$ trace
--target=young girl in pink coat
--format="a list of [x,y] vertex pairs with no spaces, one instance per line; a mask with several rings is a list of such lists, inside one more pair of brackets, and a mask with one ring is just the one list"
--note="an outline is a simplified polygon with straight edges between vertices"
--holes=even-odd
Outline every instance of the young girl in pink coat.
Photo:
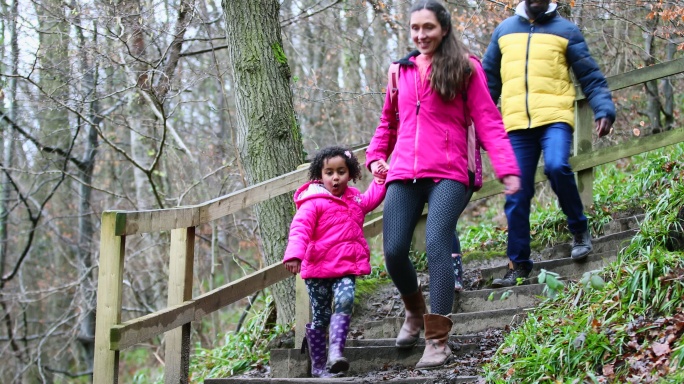
[[[370,251],[363,232],[364,216],[379,206],[385,195],[385,186],[373,180],[365,194],[347,184],[351,180],[355,182],[362,176],[359,161],[349,149],[333,146],[321,150],[312,161],[309,171],[309,181],[298,189],[294,195],[297,210],[290,227],[289,238],[283,261],[289,272],[300,273],[305,282],[309,295],[313,317],[312,322],[306,325],[306,339],[312,364],[311,373],[313,377],[329,377],[343,374],[349,367],[349,363],[343,356],[353,306],[355,290],[355,277],[370,274]],[[326,332],[330,325],[330,346],[326,362]]]

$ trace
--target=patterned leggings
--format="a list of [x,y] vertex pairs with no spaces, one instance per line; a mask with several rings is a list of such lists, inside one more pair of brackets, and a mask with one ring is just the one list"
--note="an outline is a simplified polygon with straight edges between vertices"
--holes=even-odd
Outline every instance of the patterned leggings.
[[383,217],[383,243],[386,267],[396,287],[402,295],[408,295],[416,292],[418,288],[416,271],[409,257],[412,236],[425,204],[429,207],[426,226],[426,246],[430,279],[430,305],[432,313],[443,315],[451,314],[454,298],[454,267],[451,255],[454,232],[459,217],[465,205],[466,193],[466,185],[453,180],[445,179],[435,182],[431,179],[419,179],[415,182],[393,182],[388,185]]
[[354,302],[355,292],[355,276],[351,275],[339,278],[313,278],[305,279],[305,282],[310,300],[312,312],[312,329],[327,329],[333,312],[332,307],[334,298],[334,314],[346,314],[351,316]]

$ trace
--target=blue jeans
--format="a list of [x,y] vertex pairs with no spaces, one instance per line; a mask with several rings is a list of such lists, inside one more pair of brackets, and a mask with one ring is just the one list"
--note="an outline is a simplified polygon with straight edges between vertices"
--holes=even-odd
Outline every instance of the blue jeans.
[[544,172],[548,179],[553,190],[558,197],[559,205],[566,216],[569,229],[573,234],[581,233],[587,230],[588,226],[587,219],[583,212],[583,206],[572,169],[569,163],[569,159],[572,143],[572,129],[567,123],[553,123],[542,127],[512,131],[508,135],[521,171],[521,190],[515,194],[506,196],[505,211],[508,222],[508,245],[507,254],[512,262],[531,268],[533,263],[530,259],[530,209],[535,190],[534,179],[538,162],[542,151],[544,158]]

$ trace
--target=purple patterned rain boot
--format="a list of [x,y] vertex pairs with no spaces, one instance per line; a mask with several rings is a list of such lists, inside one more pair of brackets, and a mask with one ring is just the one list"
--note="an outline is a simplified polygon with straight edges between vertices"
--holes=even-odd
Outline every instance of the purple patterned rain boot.
[[313,329],[311,322],[306,325],[306,336],[305,343],[302,347],[302,353],[307,346],[309,350],[309,355],[311,362],[311,377],[320,377],[324,378],[333,377],[327,369],[326,366],[327,351],[326,346],[326,334],[325,330]]
[[330,343],[327,363],[326,366],[332,375],[348,371],[349,367],[349,362],[343,355],[351,319],[349,315],[345,314],[332,314],[329,330],[329,339]]

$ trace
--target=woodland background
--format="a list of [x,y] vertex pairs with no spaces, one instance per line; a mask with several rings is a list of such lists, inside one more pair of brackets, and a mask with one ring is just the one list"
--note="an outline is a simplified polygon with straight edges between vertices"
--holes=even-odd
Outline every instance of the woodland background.
[[[253,30],[234,27],[241,2],[202,0],[0,0],[0,126],[3,146],[0,169],[0,382],[61,382],[91,373],[92,363],[100,214],[105,210],[146,210],[197,204],[259,182],[245,172],[244,162],[262,156],[258,145],[245,152],[242,144],[254,138],[239,129],[235,81],[228,40],[237,45]],[[332,144],[356,146],[370,141],[384,100],[387,66],[412,48],[407,27],[410,1],[260,0],[275,9],[283,45],[272,47],[289,73],[296,128],[304,152],[292,155],[301,164],[320,147]],[[559,3],[561,13],[579,25],[597,62],[608,76],[681,57],[684,46],[684,1],[579,0]],[[195,295],[248,274],[283,257],[265,244],[255,211],[247,210],[223,220],[196,228]],[[614,93],[618,114],[615,130],[603,143],[681,127],[684,83],[681,76]],[[127,238],[124,319],[143,315],[166,306],[166,290],[168,234]],[[458,33],[475,54],[482,56],[496,25],[511,13],[518,1],[446,1]],[[239,311],[226,311],[194,326],[193,341],[198,345],[209,345],[239,317]],[[161,339],[142,347],[152,353],[152,365],[163,362]],[[293,314],[281,304],[278,321],[287,324]],[[270,241],[284,243],[286,232],[267,235]],[[264,96],[257,90],[240,96],[255,100]],[[278,169],[278,155],[268,159]]]

